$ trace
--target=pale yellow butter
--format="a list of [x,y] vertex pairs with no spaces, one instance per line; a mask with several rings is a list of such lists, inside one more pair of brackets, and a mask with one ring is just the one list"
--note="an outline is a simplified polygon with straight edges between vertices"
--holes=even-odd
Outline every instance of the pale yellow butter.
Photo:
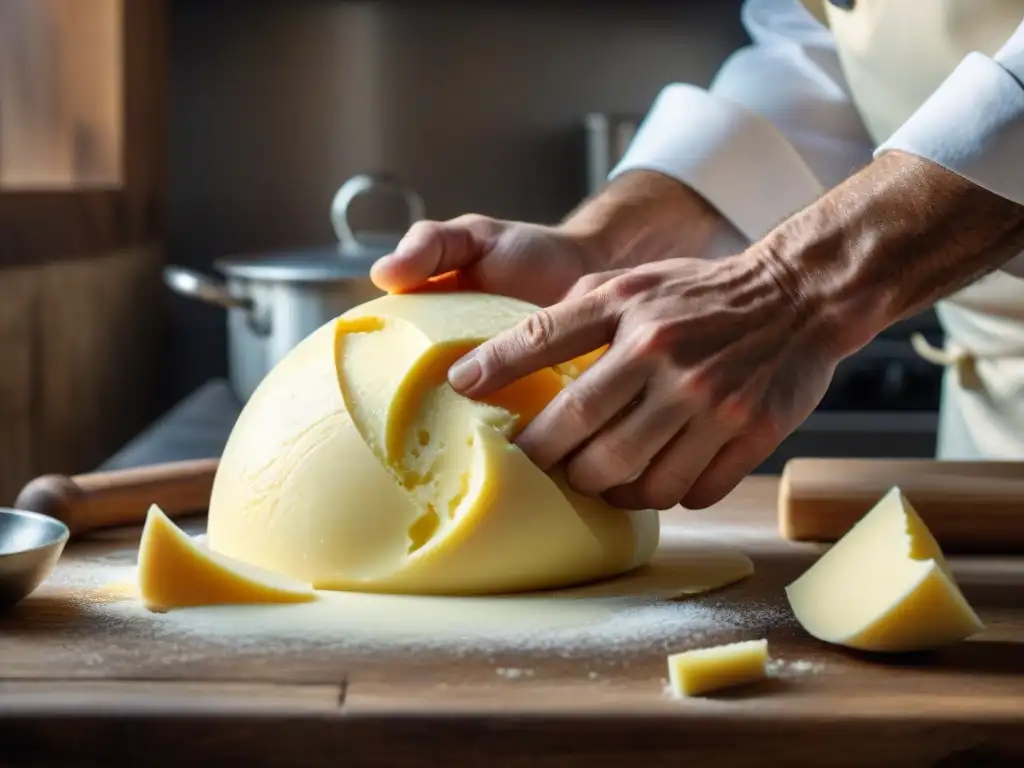
[[984,629],[981,621],[962,594],[937,542],[899,488],[893,488],[839,541],[804,574],[785,590],[796,618],[809,634],[824,641],[861,650],[899,652],[928,650],[958,642]]
[[315,599],[315,593],[311,586],[232,559],[212,551],[194,540],[175,525],[157,505],[149,508],[141,539],[138,560],[138,583],[141,600],[148,609],[159,612],[174,608],[217,604],[306,602]]
[[726,688],[753,683],[765,678],[767,673],[767,640],[759,639],[682,652],[668,656],[669,685],[671,694],[677,697],[697,696]]
[[384,296],[354,309],[315,331],[273,369],[246,404],[225,449],[213,488],[208,530],[211,549],[326,589],[445,594],[496,593],[567,586],[622,573],[647,562],[658,544],[659,524],[656,511],[625,512],[572,492],[559,472],[544,474],[512,442],[516,433],[597,356],[537,372],[480,403],[458,395],[447,383],[446,370],[456,358],[532,313],[537,307],[512,299],[473,293]]

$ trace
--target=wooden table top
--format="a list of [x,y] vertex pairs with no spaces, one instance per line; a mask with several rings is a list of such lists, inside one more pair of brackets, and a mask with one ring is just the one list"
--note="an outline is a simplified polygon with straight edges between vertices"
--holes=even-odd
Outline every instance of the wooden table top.
[[[692,537],[692,545],[729,544],[754,560],[755,574],[721,590],[687,600],[677,614],[679,627],[623,634],[612,649],[590,646],[560,651],[556,644],[500,648],[357,648],[301,636],[286,643],[226,640],[214,631],[147,619],[124,589],[74,586],[73,575],[100,561],[125,571],[134,561],[138,530],[118,530],[69,547],[51,580],[0,620],[0,764],[173,765],[242,758],[250,765],[423,765],[442,760],[448,765],[612,766],[636,759],[647,765],[679,765],[685,760],[714,758],[726,765],[1015,765],[1024,765],[1024,558],[951,558],[962,588],[987,625],[984,633],[958,646],[933,654],[878,658],[827,646],[808,637],[792,618],[782,590],[825,548],[780,540],[775,521],[776,477],[751,477],[722,503],[702,512],[671,511],[663,517],[667,548]],[[763,683],[705,698],[674,701],[664,691],[668,651],[767,636],[774,675]]]

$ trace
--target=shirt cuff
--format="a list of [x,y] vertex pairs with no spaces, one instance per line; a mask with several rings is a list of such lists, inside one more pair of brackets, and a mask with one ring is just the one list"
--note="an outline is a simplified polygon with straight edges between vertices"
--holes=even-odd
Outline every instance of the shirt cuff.
[[1013,75],[1020,85],[1024,89],[1024,23],[1022,23],[993,58]]
[[931,160],[1000,196],[1024,206],[1024,90],[1011,73],[991,58],[979,53],[970,53],[921,107],[885,142],[876,149],[875,156],[889,150],[899,150]]
[[757,241],[782,220],[814,201],[825,190],[807,165],[781,132],[765,118],[733,102],[691,85],[675,84],[665,88],[659,95],[623,157],[610,174],[610,179],[632,170],[653,170],[673,177],[699,193],[727,219],[751,242]]

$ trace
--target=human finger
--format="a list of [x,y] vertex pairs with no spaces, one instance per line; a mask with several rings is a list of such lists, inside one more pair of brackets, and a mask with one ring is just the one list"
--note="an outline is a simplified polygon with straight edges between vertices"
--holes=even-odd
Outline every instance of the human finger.
[[686,405],[648,386],[636,406],[598,431],[570,460],[566,468],[566,479],[575,490],[586,495],[596,495],[621,485],[642,474],[649,463],[684,427],[693,413]]
[[611,280],[628,272],[628,268],[601,272],[595,272],[587,274],[578,279],[572,287],[565,295],[561,301],[569,301],[580,298],[596,290],[604,285]]
[[725,444],[681,499],[681,504],[688,509],[703,509],[720,501],[772,454],[780,441],[779,433],[764,421],[755,427],[738,434]]
[[540,467],[546,471],[558,463],[616,417],[622,416],[642,392],[649,374],[637,361],[613,345],[595,363],[551,400],[548,404],[517,437],[516,444]]
[[604,495],[607,501],[614,506],[626,509],[668,509],[679,503],[726,443],[736,434],[736,428],[702,413],[689,421],[650,462],[640,476],[625,484],[609,489]]
[[419,287],[430,278],[470,266],[483,256],[490,243],[501,229],[503,223],[487,217],[470,214],[446,222],[420,221],[413,224],[392,253],[376,261],[371,268],[370,277],[378,288],[393,293],[408,291]]
[[530,314],[515,326],[485,342],[454,363],[448,371],[448,381],[455,390],[469,397],[479,398],[492,393],[540,369],[560,364],[597,349],[611,340],[617,320],[606,298],[598,292],[592,292],[576,300],[560,302]]

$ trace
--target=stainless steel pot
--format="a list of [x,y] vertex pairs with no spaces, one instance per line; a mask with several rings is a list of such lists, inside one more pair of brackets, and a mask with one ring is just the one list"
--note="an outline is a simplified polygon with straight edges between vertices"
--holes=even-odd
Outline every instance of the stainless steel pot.
[[624,114],[590,113],[583,118],[586,138],[586,179],[588,195],[596,195],[606,185],[609,175],[624,155],[643,119],[643,114]]
[[410,224],[425,217],[424,200],[401,180],[389,174],[366,174],[353,177],[340,186],[331,205],[331,220],[339,242],[335,248],[222,259],[213,264],[224,277],[223,281],[181,266],[169,266],[163,271],[166,284],[176,293],[227,309],[229,376],[237,395],[245,402],[266,374],[295,346],[318,327],[351,308],[382,294],[369,280],[369,270],[374,261],[393,250],[404,233],[356,233],[349,218],[349,205],[359,196],[370,193],[398,194],[406,201]]

